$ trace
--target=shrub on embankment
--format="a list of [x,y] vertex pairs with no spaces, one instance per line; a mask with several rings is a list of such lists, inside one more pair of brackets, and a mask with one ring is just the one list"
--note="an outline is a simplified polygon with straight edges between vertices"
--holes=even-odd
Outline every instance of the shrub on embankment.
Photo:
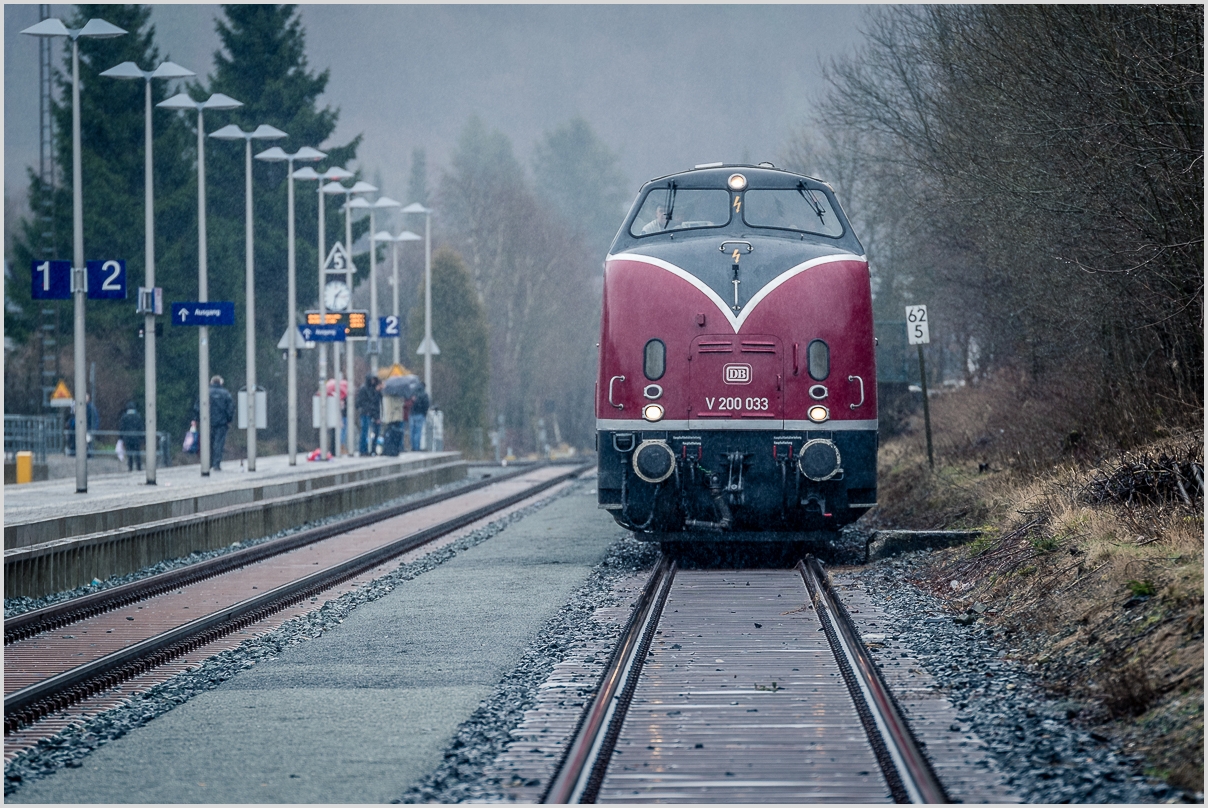
[[941,394],[931,401],[936,467],[928,469],[921,414],[908,421],[906,432],[883,443],[880,459],[880,507],[865,518],[874,526],[902,528],[983,527],[988,532],[974,543],[934,553],[916,584],[941,598],[952,611],[962,613],[979,603],[980,621],[1033,666],[1051,694],[1080,705],[1073,717],[1116,739],[1127,752],[1145,755],[1151,774],[1182,788],[1199,791],[1203,782],[1204,545],[1203,428],[1190,414],[1181,423],[1159,424],[1155,418],[1125,446],[1094,426],[1075,429],[1078,401],[1070,392],[1012,388],[1005,383]]

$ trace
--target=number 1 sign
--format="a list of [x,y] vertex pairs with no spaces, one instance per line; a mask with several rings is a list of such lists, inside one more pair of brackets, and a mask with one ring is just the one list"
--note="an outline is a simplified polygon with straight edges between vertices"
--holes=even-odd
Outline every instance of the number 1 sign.
[[55,299],[66,300],[71,298],[71,262],[66,260],[56,260],[38,261],[34,260],[32,264],[32,299]]

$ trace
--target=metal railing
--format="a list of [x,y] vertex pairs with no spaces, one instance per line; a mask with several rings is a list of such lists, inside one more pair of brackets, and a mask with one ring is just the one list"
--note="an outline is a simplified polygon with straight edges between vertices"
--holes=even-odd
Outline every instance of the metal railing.
[[[123,437],[123,432],[111,430],[92,430],[89,434],[92,439],[89,443],[89,456],[117,457],[116,445],[118,440]],[[163,467],[171,466],[171,444],[168,433],[161,431],[157,433],[158,460],[157,465]],[[75,456],[74,432],[65,430],[61,433],[63,450],[67,455]],[[125,449],[125,454],[129,454],[130,449]]]
[[4,415],[4,446],[5,458],[14,457],[17,451],[29,451],[33,453],[35,463],[45,463],[48,455],[63,453],[65,446],[65,433],[62,427],[62,421],[58,415]]

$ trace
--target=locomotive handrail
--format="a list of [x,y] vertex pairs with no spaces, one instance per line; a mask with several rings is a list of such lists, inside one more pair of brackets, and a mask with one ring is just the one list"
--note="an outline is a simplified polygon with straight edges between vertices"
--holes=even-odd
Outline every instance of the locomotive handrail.
[[613,385],[618,380],[625,381],[625,375],[619,375],[611,377],[609,384],[609,403],[617,409],[623,409],[624,407],[623,403],[619,404],[613,401]]
[[750,242],[743,240],[726,240],[728,241],[723,241],[719,247],[719,251],[724,253],[726,250],[726,245],[730,244],[745,245],[747,248],[746,252],[748,254],[754,251],[754,245]]
[[864,384],[862,379],[863,378],[857,375],[849,375],[847,379],[849,383],[854,380],[859,382],[860,392],[860,400],[858,403],[849,405],[850,409],[854,410],[863,405],[865,398]]

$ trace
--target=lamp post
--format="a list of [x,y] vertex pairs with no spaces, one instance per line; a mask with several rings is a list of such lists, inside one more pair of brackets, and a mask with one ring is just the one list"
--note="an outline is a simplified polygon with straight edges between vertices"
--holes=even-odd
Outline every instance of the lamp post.
[[[345,246],[348,257],[348,266],[346,274],[346,282],[351,299],[356,268],[352,258],[351,215],[349,204],[352,194],[371,193],[377,191],[377,187],[365,181],[359,181],[349,188],[333,182],[324,188],[329,193],[345,193],[344,213],[345,225]],[[349,456],[356,454],[355,393],[354,353],[352,342],[346,341],[345,361],[346,395],[346,451]],[[337,378],[337,396],[339,395]]]
[[431,372],[431,357],[436,352],[434,343],[432,339],[431,310],[431,263],[430,240],[430,218],[432,210],[419,203],[413,203],[402,209],[402,213],[421,213],[425,215],[425,334],[424,341],[419,351],[424,354],[424,382],[429,398],[432,399]]
[[[194,76],[194,72],[167,60],[151,71],[142,70],[133,62],[127,61],[103,72],[101,76],[125,79],[145,79],[144,108],[145,115],[144,138],[145,155],[144,168],[145,242],[145,286],[153,292],[155,285],[155,262],[153,164],[152,79],[157,78],[167,79]],[[157,451],[157,386],[155,313],[153,304],[144,312],[145,416],[145,437],[144,446],[146,481],[148,485],[156,485]]]
[[295,209],[293,164],[295,160],[313,161],[323,159],[327,154],[310,147],[303,147],[290,155],[279,147],[273,147],[255,156],[258,160],[273,161],[287,161],[287,195],[288,205],[287,262],[288,270],[287,293],[288,299],[287,336],[288,354],[287,358],[288,462],[290,466],[296,465],[297,438],[297,324],[295,246],[295,228],[294,213]]
[[[321,322],[326,325],[325,282],[326,240],[325,229],[325,181],[334,181],[353,177],[353,173],[341,167],[331,167],[320,174],[307,166],[293,173],[296,179],[319,179],[318,188],[318,299]],[[318,365],[320,409],[320,454],[325,460],[329,454],[328,413],[326,386],[327,374],[327,342],[318,342]]]
[[[397,236],[390,236],[389,232],[382,231],[375,236],[376,241],[392,241],[392,314],[400,322],[399,295],[398,258],[397,244],[401,242],[414,241],[419,241],[423,238],[409,231],[403,231]],[[393,346],[393,363],[396,367],[401,364],[401,347],[399,339],[395,339]]]
[[82,29],[68,29],[59,18],[48,18],[20,32],[31,36],[68,36],[72,41],[72,76],[73,252],[72,277],[74,312],[73,330],[75,439],[76,461],[76,493],[87,493],[87,424],[85,328],[86,270],[83,241],[82,174],[78,37],[110,38],[126,34],[125,30],[100,19],[90,19]]
[[[208,302],[208,283],[204,143],[204,113],[205,109],[224,110],[238,108],[244,104],[221,93],[212,94],[205,102],[197,102],[185,93],[180,93],[156,105],[160,107],[177,110],[194,109],[197,113],[198,191],[198,279],[198,302]],[[208,326],[199,326],[199,453],[201,476],[209,477],[211,464],[210,437],[209,361]]]
[[220,140],[245,140],[245,281],[246,315],[245,340],[247,451],[247,470],[253,473],[256,469],[257,442],[256,421],[255,307],[254,278],[254,236],[251,144],[253,139],[275,139],[288,136],[283,131],[263,123],[251,132],[245,132],[235,125],[230,124],[209,135]]
[[371,204],[362,197],[348,202],[351,207],[368,209],[370,218],[370,314],[369,331],[371,338],[369,345],[370,370],[375,374],[379,371],[380,338],[378,314],[378,303],[376,273],[376,252],[374,243],[377,239],[375,235],[375,210],[401,206],[400,203],[388,197],[381,197]]

